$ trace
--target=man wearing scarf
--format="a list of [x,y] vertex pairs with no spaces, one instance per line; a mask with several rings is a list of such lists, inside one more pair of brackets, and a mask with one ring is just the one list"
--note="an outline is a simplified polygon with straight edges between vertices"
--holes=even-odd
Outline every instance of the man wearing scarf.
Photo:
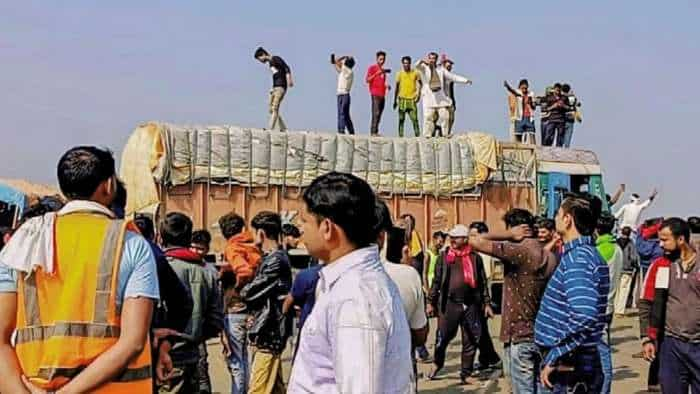
[[161,225],[161,237],[166,258],[182,283],[183,283],[190,293],[193,303],[192,315],[186,329],[181,335],[184,341],[174,346],[170,353],[174,368],[171,379],[161,384],[158,392],[179,393],[187,393],[198,392],[199,386],[199,371],[197,366],[199,359],[199,346],[207,340],[218,336],[223,328],[223,312],[222,297],[217,284],[217,279],[214,273],[205,266],[200,255],[190,249],[192,234],[192,222],[186,215],[176,212],[172,212],[167,214]]
[[482,330],[480,314],[485,313],[491,314],[490,301],[482,259],[468,244],[469,229],[463,225],[457,225],[449,234],[451,238],[451,247],[441,254],[436,265],[435,274],[431,288],[427,310],[429,315],[438,314],[438,322],[434,361],[435,367],[428,377],[433,380],[444,365],[447,347],[460,327],[462,335],[461,378],[462,384],[475,384],[476,380],[470,377],[473,371],[475,354]]

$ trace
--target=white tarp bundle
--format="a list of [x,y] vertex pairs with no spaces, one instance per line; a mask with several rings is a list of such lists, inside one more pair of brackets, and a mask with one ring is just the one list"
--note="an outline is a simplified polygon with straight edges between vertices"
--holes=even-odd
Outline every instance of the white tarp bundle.
[[402,138],[377,138],[366,136],[352,136],[293,131],[284,133],[231,126],[182,126],[160,123],[141,125],[143,130],[157,128],[163,149],[159,165],[153,166],[155,179],[165,184],[178,185],[194,182],[230,183],[249,186],[280,185],[295,187],[308,186],[315,177],[331,171],[352,173],[367,181],[377,192],[442,195],[466,192],[486,181],[490,171],[496,168],[496,141],[492,136],[479,133],[468,133],[448,139]]

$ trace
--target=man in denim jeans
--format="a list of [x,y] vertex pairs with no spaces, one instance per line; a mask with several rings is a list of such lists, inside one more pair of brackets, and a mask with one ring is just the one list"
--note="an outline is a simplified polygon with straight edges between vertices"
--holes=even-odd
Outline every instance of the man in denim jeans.
[[511,209],[504,217],[507,230],[502,233],[479,234],[470,238],[470,244],[474,250],[500,259],[505,266],[504,278],[501,331],[500,338],[504,345],[504,373],[510,378],[513,393],[535,393],[539,374],[541,359],[538,348],[534,342],[534,328],[537,312],[548,280],[556,265],[556,257],[544,248],[537,238],[531,237],[534,232],[535,218],[530,212],[522,209]]
[[228,367],[232,380],[232,394],[247,393],[250,374],[250,369],[248,357],[247,322],[249,314],[246,306],[239,294],[240,289],[251,280],[256,269],[261,259],[261,254],[254,242],[252,234],[245,230],[245,220],[240,216],[232,212],[221,217],[218,222],[222,235],[228,240],[224,255],[230,266],[222,269],[221,280],[223,291],[225,318],[224,323],[225,330],[222,334],[222,343]]

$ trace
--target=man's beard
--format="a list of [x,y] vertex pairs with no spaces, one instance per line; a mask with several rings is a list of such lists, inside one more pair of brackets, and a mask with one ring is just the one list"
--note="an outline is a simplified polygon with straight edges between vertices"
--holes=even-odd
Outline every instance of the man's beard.
[[681,254],[680,249],[675,249],[677,250],[669,251],[665,251],[665,255],[669,260],[674,261],[678,260],[679,259]]

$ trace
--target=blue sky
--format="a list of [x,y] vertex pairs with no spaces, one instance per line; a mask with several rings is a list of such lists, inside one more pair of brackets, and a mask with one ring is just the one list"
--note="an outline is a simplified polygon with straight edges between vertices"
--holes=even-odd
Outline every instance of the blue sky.
[[[647,195],[657,185],[661,196],[647,214],[680,215],[700,214],[696,151],[700,145],[698,107],[700,56],[700,5],[697,1],[649,2],[641,1],[585,2],[357,1],[349,2],[313,1],[285,2],[233,1],[87,2],[29,1],[0,3],[0,134],[0,175],[55,184],[55,163],[62,152],[75,144],[97,144],[112,148],[117,154],[138,122],[153,120],[195,124],[231,124],[261,127],[265,126],[270,73],[252,58],[253,49],[260,44],[285,58],[292,68],[297,85],[289,94],[282,110],[291,129],[336,130],[335,73],[327,59],[331,52],[354,55],[358,62],[351,112],[357,129],[368,132],[370,102],[362,78],[377,49],[387,50],[389,66],[398,70],[401,55],[422,56],[430,50],[447,53],[455,62],[455,71],[474,79],[474,86],[458,88],[457,130],[482,130],[507,139],[506,100],[502,82],[527,77],[537,92],[553,81],[569,81],[583,103],[584,121],[575,131],[574,145],[596,151],[603,164],[608,190],[625,181],[629,191]],[[392,135],[396,128],[395,112],[386,111],[382,128]]]

